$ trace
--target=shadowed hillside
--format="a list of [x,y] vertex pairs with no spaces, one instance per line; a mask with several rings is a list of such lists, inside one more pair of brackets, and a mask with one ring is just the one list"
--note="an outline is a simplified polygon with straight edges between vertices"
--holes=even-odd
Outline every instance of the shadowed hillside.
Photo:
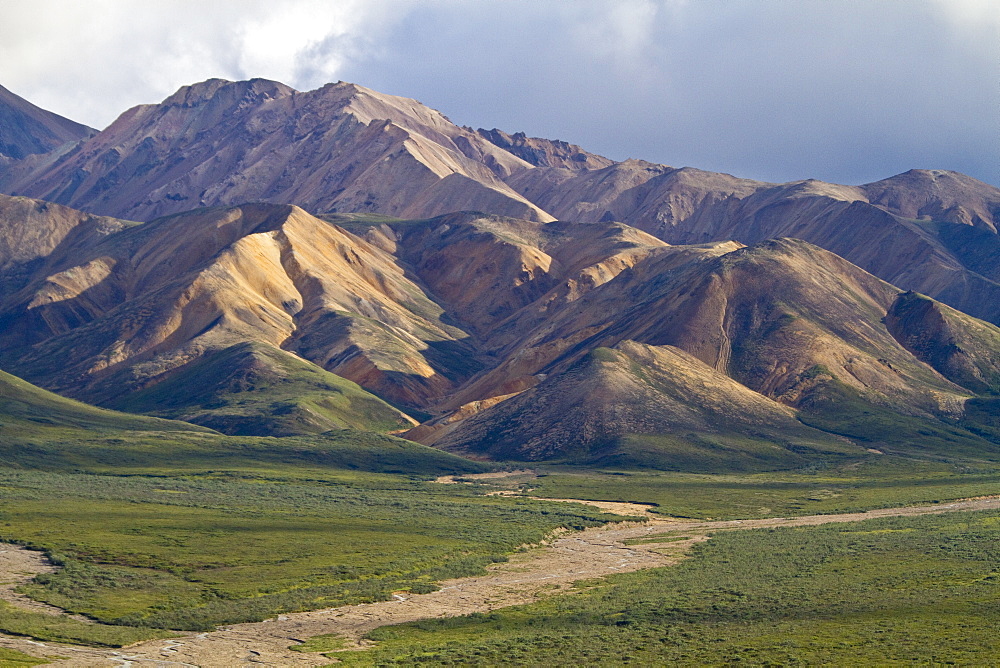
[[163,381],[111,403],[114,408],[135,413],[146,413],[169,417],[207,426],[227,434],[285,436],[349,428],[379,432],[396,431],[411,427],[416,422],[353,383],[279,349],[257,343],[246,342],[209,354],[183,367]]
[[4,158],[18,160],[31,155],[44,154],[87,138],[97,133],[93,129],[38,107],[0,86],[0,161]]
[[[735,241],[675,247],[622,223],[540,222],[469,212],[409,221],[359,214],[328,214],[324,221],[294,206],[263,204],[201,209],[140,224],[93,218],[21,198],[7,198],[7,238],[33,240],[11,255],[8,284],[19,286],[1,302],[0,354],[8,368],[43,386],[103,405],[196,422],[232,434],[308,435],[346,427],[395,432],[414,426],[393,404],[424,420],[408,437],[480,456],[644,463],[668,468],[721,466],[726,457],[743,468],[786,467],[860,446],[906,450],[906,441],[927,432],[923,445],[937,453],[953,441],[968,451],[991,437],[990,404],[976,405],[975,435],[962,431],[969,399],[997,391],[997,327],[888,284],[838,256],[801,240],[783,239],[743,246]],[[632,361],[604,367],[593,360],[594,350],[611,348]],[[733,406],[766,406],[771,417],[746,421]],[[706,382],[727,402],[711,401],[691,389]],[[63,241],[45,243],[28,229],[57,230]],[[654,382],[642,375],[656,368],[661,377]],[[718,446],[731,453],[717,457],[708,452]],[[584,425],[571,438],[569,424]],[[800,423],[835,434],[827,437]]]
[[[234,434],[297,435],[355,428],[395,433],[481,456],[640,464],[667,467],[785,467],[867,449],[936,456],[993,447],[1000,383],[1000,292],[999,189],[951,171],[917,170],[858,187],[804,180],[780,185],[635,160],[613,162],[573,144],[494,129],[472,131],[417,102],[342,82],[304,93],[262,78],[237,83],[215,79],[183,88],[162,102],[129,109],[105,131],[66,142],[38,156],[6,156],[0,189],[40,196],[88,211],[18,196],[0,196],[0,364],[40,386],[93,403],[195,422]],[[44,130],[22,123],[21,127],[43,146]],[[9,95],[6,109],[29,109]]]

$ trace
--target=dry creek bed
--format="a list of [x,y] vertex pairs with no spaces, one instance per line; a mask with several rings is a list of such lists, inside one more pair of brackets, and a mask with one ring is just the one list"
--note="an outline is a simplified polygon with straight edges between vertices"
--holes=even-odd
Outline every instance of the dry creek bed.
[[[512,556],[509,562],[492,565],[484,575],[443,581],[440,590],[429,594],[398,593],[389,601],[289,614],[261,622],[223,626],[214,631],[165,640],[148,641],[115,651],[39,642],[0,634],[0,646],[47,658],[56,666],[200,666],[218,668],[253,666],[316,666],[330,664],[322,655],[289,651],[289,646],[316,635],[333,633],[347,638],[350,648],[365,648],[364,634],[378,627],[423,619],[463,615],[531,602],[540,597],[568,592],[574,582],[606,575],[674,564],[684,558],[693,544],[706,540],[715,531],[851,522],[880,517],[908,516],[1000,508],[1000,497],[986,497],[925,506],[881,509],[860,513],[726,521],[684,521],[655,517],[645,505],[562,499],[592,505],[614,513],[645,516],[649,521],[617,523],[556,536],[550,543]],[[17,546],[0,544],[0,598],[15,605],[52,614],[65,614],[59,609],[32,601],[12,590],[38,573],[52,572],[53,568],[41,554]],[[625,545],[628,539],[646,539],[641,544]]]

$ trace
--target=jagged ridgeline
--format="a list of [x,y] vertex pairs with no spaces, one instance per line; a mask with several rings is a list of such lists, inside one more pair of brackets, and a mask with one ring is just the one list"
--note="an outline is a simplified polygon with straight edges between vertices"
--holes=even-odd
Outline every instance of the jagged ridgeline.
[[797,237],[826,248],[901,288],[921,292],[982,319],[1000,323],[997,220],[1000,215],[1000,190],[967,176],[943,170],[917,170],[858,187],[807,180],[784,184],[765,183],[686,167],[677,168],[636,160],[612,161],[565,142],[456,126],[440,113],[412,100],[341,82],[304,93],[264,79],[236,82],[215,79],[182,88],[160,103],[135,106],[99,134],[43,111],[7,92],[0,96],[0,113],[18,116],[17,128],[64,126],[55,139],[38,129],[39,147],[52,146],[51,152],[10,161],[0,172],[0,192],[40,198],[97,214],[143,221],[204,206],[238,205],[255,200],[293,204],[312,212],[367,212],[403,218],[420,218],[461,210],[476,210],[532,220],[621,221],[675,245],[733,240],[747,244],[778,237]]
[[805,181],[778,185],[633,160],[617,163],[564,142],[457,126],[418,102],[340,82],[307,93],[259,78],[245,83],[212,80],[183,88],[161,103],[132,108],[99,133],[56,120],[5,91],[0,104],[25,135],[2,159],[0,206],[0,366],[44,388],[101,406],[186,421],[232,435],[297,437],[351,430],[391,433],[471,457],[708,471],[773,469],[889,454],[926,457],[995,456],[1000,385],[1000,242],[997,235],[1000,190],[955,172],[921,169],[860,187]]

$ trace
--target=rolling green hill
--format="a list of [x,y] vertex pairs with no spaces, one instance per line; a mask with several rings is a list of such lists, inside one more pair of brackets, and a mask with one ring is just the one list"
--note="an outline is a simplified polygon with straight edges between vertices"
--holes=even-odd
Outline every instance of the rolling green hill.
[[110,472],[117,474],[222,471],[249,473],[257,471],[300,477],[334,469],[400,473],[423,476],[488,470],[489,466],[392,436],[347,428],[316,435],[285,438],[224,435],[202,426],[154,417],[141,416],[98,408],[45,391],[9,374],[0,371],[0,466],[57,471]]
[[0,370],[0,431],[6,439],[16,439],[19,435],[32,436],[58,429],[105,432],[109,431],[182,432],[215,433],[210,429],[178,421],[135,415],[99,408],[46,391],[8,373]]
[[390,432],[411,427],[415,421],[352,382],[282,350],[257,342],[245,342],[199,358],[161,382],[111,403],[117,409],[178,419],[210,427],[224,433],[236,435],[281,436],[315,433],[348,428],[379,432]]

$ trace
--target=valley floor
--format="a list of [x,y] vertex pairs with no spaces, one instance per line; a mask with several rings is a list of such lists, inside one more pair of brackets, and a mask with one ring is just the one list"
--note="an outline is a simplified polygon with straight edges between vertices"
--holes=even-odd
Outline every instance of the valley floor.
[[[708,540],[712,533],[731,530],[807,526],[885,518],[1000,509],[1000,495],[924,506],[879,509],[857,513],[717,521],[691,521],[661,518],[649,513],[646,505],[581,501],[613,512],[647,516],[647,522],[624,522],[560,535],[548,545],[520,552],[508,562],[491,566],[487,575],[443,581],[440,590],[429,594],[399,593],[390,601],[284,615],[262,622],[227,626],[211,632],[187,635],[172,639],[147,641],[120,650],[96,649],[38,642],[10,636],[0,636],[0,647],[47,658],[56,666],[204,666],[289,665],[316,666],[330,663],[322,654],[292,651],[288,648],[317,635],[333,634],[345,638],[343,649],[359,649],[371,644],[362,637],[375,628],[423,619],[452,617],[523,604],[548,596],[582,591],[571,584],[582,580],[679,563],[694,544]],[[31,573],[45,572],[52,567],[32,552],[6,545],[0,553],[0,582],[24,581]],[[27,605],[17,595],[4,594],[3,599],[16,605]],[[4,593],[13,588],[5,584]]]

